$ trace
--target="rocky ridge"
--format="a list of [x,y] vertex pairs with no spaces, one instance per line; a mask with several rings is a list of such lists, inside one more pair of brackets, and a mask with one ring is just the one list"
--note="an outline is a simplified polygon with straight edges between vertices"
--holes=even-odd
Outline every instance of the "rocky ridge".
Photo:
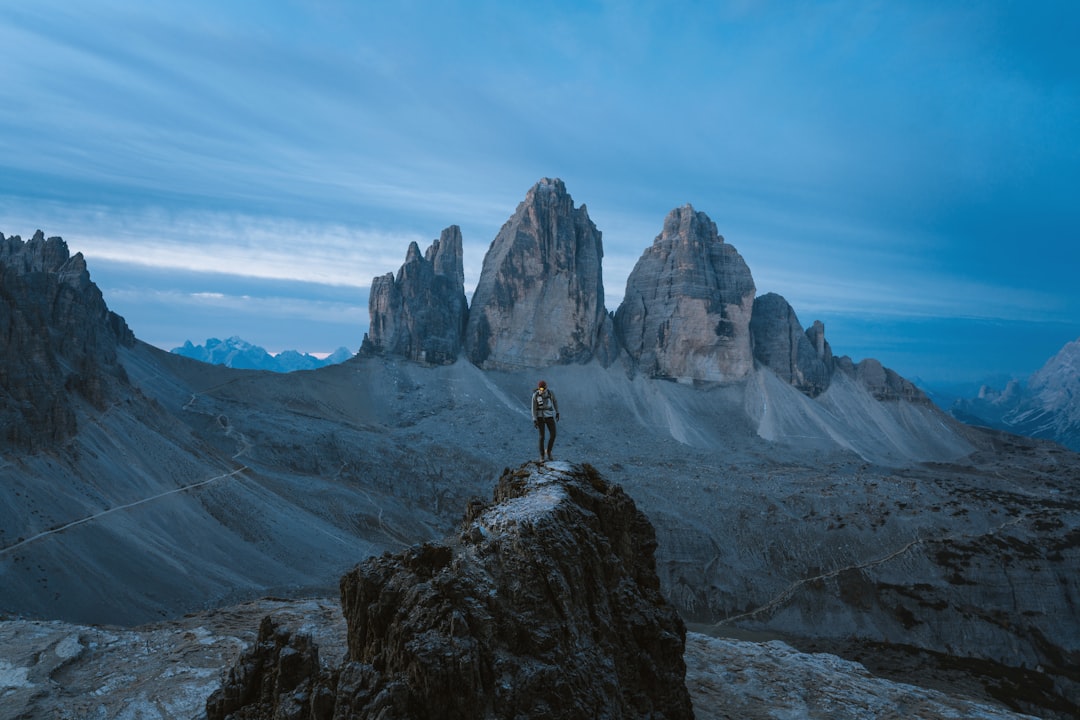
[[459,541],[418,545],[404,552],[366,560],[341,579],[342,608],[347,626],[348,653],[338,670],[323,670],[311,638],[293,634],[265,618],[255,645],[230,672],[227,682],[207,702],[208,719],[290,717],[299,720],[336,717],[483,718],[692,718],[693,714],[684,679],[685,626],[661,594],[653,554],[656,544],[652,526],[627,495],[587,465],[529,463],[500,477],[491,505],[478,501],[469,506]]
[[46,238],[40,230],[26,243],[18,236],[0,237],[0,372],[0,439],[12,446],[35,450],[71,437],[76,431],[75,397],[80,398],[98,408],[103,408],[119,385],[127,384],[126,374],[117,357],[118,346],[134,344],[134,337],[122,318],[108,310],[98,287],[91,281],[81,252],[71,256],[66,243],[59,237]]
[[835,372],[844,372],[871,388],[880,400],[903,399],[924,404],[929,402],[915,386],[873,360],[855,363],[846,357],[834,358],[819,320],[804,332],[787,300],[772,293],[757,299],[752,273],[736,249],[721,237],[713,220],[689,205],[671,210],[653,244],[645,250],[629,276],[623,301],[610,315],[604,307],[601,234],[583,206],[576,207],[562,180],[544,178],[531,188],[489,247],[470,307],[465,302],[460,230],[453,226],[422,256],[414,242],[395,278],[391,273],[373,279],[369,304],[371,323],[361,350],[369,354],[381,352],[431,364],[453,363],[461,352],[480,368],[510,370],[597,361],[606,367],[622,354],[631,373],[690,382],[734,382],[748,377],[757,367],[766,367],[811,398],[826,390]]

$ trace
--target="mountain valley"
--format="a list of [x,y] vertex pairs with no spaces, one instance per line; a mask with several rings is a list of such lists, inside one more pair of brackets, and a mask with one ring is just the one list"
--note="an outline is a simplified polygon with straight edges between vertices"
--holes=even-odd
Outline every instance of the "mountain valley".
[[[340,576],[364,559],[456,534],[463,511],[475,497],[488,499],[502,471],[533,463],[537,454],[528,396],[542,377],[559,397],[557,461],[589,465],[632,497],[656,531],[656,571],[663,593],[690,626],[687,684],[700,718],[708,716],[703,688],[768,656],[777,668],[786,654],[768,640],[864,662],[875,674],[932,688],[905,703],[937,703],[923,717],[954,717],[956,698],[987,705],[970,717],[1071,717],[1080,711],[1080,456],[1052,442],[963,424],[935,407],[915,386],[876,361],[834,355],[819,323],[804,331],[791,307],[777,295],[756,296],[749,270],[707,217],[688,206],[673,211],[632,277],[623,307],[608,314],[603,307],[600,234],[556,179],[535,185],[493,244],[471,307],[461,307],[460,232],[445,231],[427,254],[410,247],[400,272],[372,285],[372,327],[358,356],[339,364],[285,374],[208,365],[148,346],[101,303],[83,262],[59,240],[3,238],[5,325],[0,486],[0,635],[24,638],[0,657],[0,692],[23,698],[29,711],[52,706],[63,664],[34,671],[26,658],[62,645],[77,659],[103,634],[132,640],[120,656],[152,641],[174,649],[205,632],[223,643],[185,691],[208,695],[252,634],[239,627],[263,611],[289,613],[298,624],[329,623]],[[800,692],[773,669],[774,704]],[[862,672],[836,659],[831,674],[838,687]],[[824,662],[792,651],[786,662]],[[524,267],[546,268],[541,278],[526,277]]]

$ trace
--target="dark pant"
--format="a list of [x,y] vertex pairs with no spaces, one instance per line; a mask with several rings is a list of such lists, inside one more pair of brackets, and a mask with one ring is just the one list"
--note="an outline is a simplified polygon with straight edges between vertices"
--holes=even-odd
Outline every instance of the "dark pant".
[[544,455],[545,451],[544,446],[545,432],[545,428],[550,431],[550,436],[547,443],[547,454],[550,455],[556,436],[556,422],[554,417],[545,417],[543,418],[538,418],[539,440],[539,446],[540,454]]

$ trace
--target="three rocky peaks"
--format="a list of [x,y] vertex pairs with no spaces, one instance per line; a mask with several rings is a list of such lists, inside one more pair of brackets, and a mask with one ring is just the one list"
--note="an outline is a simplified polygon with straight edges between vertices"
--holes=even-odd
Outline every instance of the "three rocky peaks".
[[652,245],[645,250],[628,278],[624,298],[614,314],[604,307],[602,236],[583,205],[576,207],[562,180],[544,178],[534,185],[489,246],[471,305],[465,300],[461,229],[448,227],[423,255],[413,242],[396,277],[391,273],[373,279],[369,301],[371,321],[361,352],[393,354],[432,364],[453,364],[462,354],[481,368],[506,370],[598,361],[607,367],[622,356],[633,371],[654,377],[688,381],[727,382],[747,377],[757,365],[768,367],[785,381],[813,397],[826,390],[836,369],[856,376],[881,399],[926,400],[913,385],[872,359],[855,364],[847,358],[834,358],[819,321],[805,331],[785,298],[772,293],[758,297],[750,270],[737,250],[726,242],[711,219],[688,204],[669,213]]

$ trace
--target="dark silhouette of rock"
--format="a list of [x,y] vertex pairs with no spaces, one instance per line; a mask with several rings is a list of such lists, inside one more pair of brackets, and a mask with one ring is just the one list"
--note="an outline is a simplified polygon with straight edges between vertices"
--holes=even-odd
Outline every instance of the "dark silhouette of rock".
[[342,606],[348,629],[347,660],[333,673],[322,671],[308,641],[289,636],[264,622],[257,645],[230,672],[227,682],[207,701],[208,718],[328,718],[332,717],[440,719],[511,718],[693,718],[685,681],[685,626],[661,594],[654,559],[656,540],[653,527],[621,489],[606,482],[590,465],[529,463],[500,477],[493,505],[477,502],[469,506],[460,540],[446,544],[428,543],[363,562],[341,579]]
[[364,352],[384,352],[431,364],[449,364],[454,362],[460,353],[468,315],[468,306],[464,291],[464,278],[461,231],[455,224],[444,230],[422,256],[416,243],[410,243],[405,261],[395,277],[390,273],[373,279],[369,297],[370,327],[361,347]]
[[778,376],[810,396],[815,398],[828,387],[832,372],[833,360],[831,349],[824,337],[824,325],[818,320],[808,331],[804,332],[794,310],[782,296],[774,293],[768,293],[755,299],[750,324],[755,360],[774,371]]
[[332,718],[333,696],[327,685],[331,674],[321,670],[318,647],[307,634],[295,633],[283,628],[268,615],[261,621],[256,642],[230,670],[222,688],[208,699],[206,706],[207,717],[240,720],[247,718],[295,717]]
[[615,334],[640,371],[652,376],[689,380],[726,381],[744,377],[754,369],[749,325],[756,288],[749,269],[735,248],[725,242],[708,216],[687,205],[671,211],[665,220],[662,232],[642,255],[628,278],[624,298],[614,316]]
[[134,337],[121,317],[109,311],[97,286],[91,280],[81,253],[70,256],[67,245],[59,236],[47,239],[40,230],[25,244],[19,236],[0,237],[0,421],[0,436],[11,445],[36,450],[68,438],[77,431],[73,394],[103,409],[114,383],[127,383],[126,374],[117,357],[117,346],[134,344]]
[[482,271],[471,304],[466,339],[467,356],[479,367],[512,369],[589,361],[594,357],[607,364],[616,352],[609,317],[604,306],[601,233],[590,220],[585,205],[575,208],[562,180],[544,178],[531,188],[510,219],[502,227],[485,256]]

